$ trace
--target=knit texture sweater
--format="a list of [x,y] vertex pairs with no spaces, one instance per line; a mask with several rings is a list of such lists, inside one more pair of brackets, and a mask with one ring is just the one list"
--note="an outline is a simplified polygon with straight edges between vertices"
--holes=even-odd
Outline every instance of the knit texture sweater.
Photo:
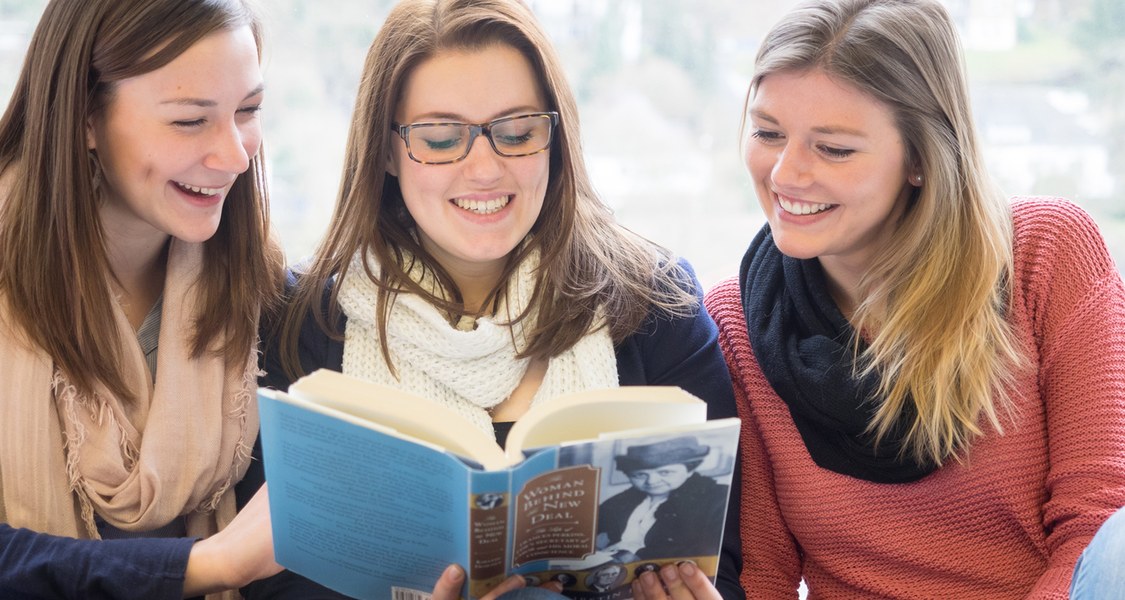
[[804,577],[811,598],[1011,598],[1064,599],[1076,559],[1104,520],[1125,502],[1125,289],[1094,223],[1084,211],[1065,201],[1050,199],[1016,199],[1012,207],[1014,227],[1014,296],[1009,319],[1018,337],[1031,354],[1032,367],[1015,381],[1016,416],[1005,422],[1003,436],[991,429],[974,441],[960,462],[953,460],[921,480],[906,484],[876,484],[821,469],[811,460],[786,405],[771,388],[756,361],[749,342],[737,279],[725,280],[708,293],[705,304],[720,328],[720,343],[731,371],[739,414],[743,418],[741,522],[744,564],[741,580],[749,598],[796,598],[799,581]]

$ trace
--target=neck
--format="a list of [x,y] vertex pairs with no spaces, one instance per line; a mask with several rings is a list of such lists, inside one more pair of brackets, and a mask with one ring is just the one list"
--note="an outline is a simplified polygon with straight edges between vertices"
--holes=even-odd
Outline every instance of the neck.
[[105,235],[107,258],[111,270],[114,289],[119,296],[119,302],[134,330],[138,328],[163,290],[168,246],[170,236],[151,229],[133,232],[116,221],[102,209],[102,221]]
[[829,260],[825,257],[821,257],[820,261],[825,273],[826,282],[829,292],[841,313],[850,321],[861,301],[860,282],[862,275],[862,270],[856,266],[839,260]]
[[477,315],[481,314],[490,307],[485,306],[485,302],[489,294],[498,284],[506,261],[502,259],[489,263],[459,264],[448,264],[442,261],[442,265],[453,280],[461,294],[466,314],[471,315]]

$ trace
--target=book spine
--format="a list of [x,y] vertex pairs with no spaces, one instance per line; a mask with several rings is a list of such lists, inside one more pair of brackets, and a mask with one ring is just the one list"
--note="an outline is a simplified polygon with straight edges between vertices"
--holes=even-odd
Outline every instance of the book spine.
[[489,472],[473,471],[470,482],[469,509],[469,555],[468,576],[469,598],[476,598],[484,595],[504,579],[506,572],[509,524],[511,508],[511,496],[509,492],[510,472],[506,470]]

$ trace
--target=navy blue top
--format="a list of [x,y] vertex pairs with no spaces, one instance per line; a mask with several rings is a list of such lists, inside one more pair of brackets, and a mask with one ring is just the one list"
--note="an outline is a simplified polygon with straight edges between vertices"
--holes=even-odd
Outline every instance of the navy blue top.
[[[91,541],[49,536],[0,524],[0,598],[180,599],[192,538]],[[707,401],[709,419],[737,416],[730,378],[717,341],[717,327],[701,307],[688,317],[673,318],[653,313],[636,332],[615,347],[620,385],[676,385]],[[306,373],[319,368],[342,369],[343,343],[319,328],[311,314],[303,325],[298,345],[301,364]],[[717,586],[725,600],[744,599],[738,576],[742,566],[739,530],[739,502],[733,498],[729,505]],[[338,594],[287,571],[242,589],[247,598],[342,598]],[[261,385],[284,389],[291,383],[280,368],[278,346],[264,334],[265,347]],[[255,459],[236,490],[241,507],[264,481],[259,446],[255,446]],[[692,279],[683,286],[701,297],[701,288],[689,266],[683,263]],[[731,489],[739,491],[739,471],[736,467]],[[343,331],[342,317],[336,330]]]

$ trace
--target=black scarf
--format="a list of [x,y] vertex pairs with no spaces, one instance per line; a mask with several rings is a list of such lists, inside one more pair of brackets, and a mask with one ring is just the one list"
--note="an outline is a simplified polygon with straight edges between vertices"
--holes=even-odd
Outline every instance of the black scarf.
[[[902,428],[914,418],[912,409],[904,412],[876,449],[873,434],[864,433],[876,409],[874,400],[879,381],[875,373],[862,378],[854,377],[853,351],[856,333],[837,307],[828,290],[823,270],[818,259],[796,259],[783,255],[776,246],[767,223],[755,237],[741,263],[739,284],[751,347],[768,382],[787,406],[811,458],[819,466],[834,472],[877,483],[903,483],[919,480],[937,468],[933,462],[921,465],[908,456],[899,460]],[[867,346],[860,338],[860,353]]]

